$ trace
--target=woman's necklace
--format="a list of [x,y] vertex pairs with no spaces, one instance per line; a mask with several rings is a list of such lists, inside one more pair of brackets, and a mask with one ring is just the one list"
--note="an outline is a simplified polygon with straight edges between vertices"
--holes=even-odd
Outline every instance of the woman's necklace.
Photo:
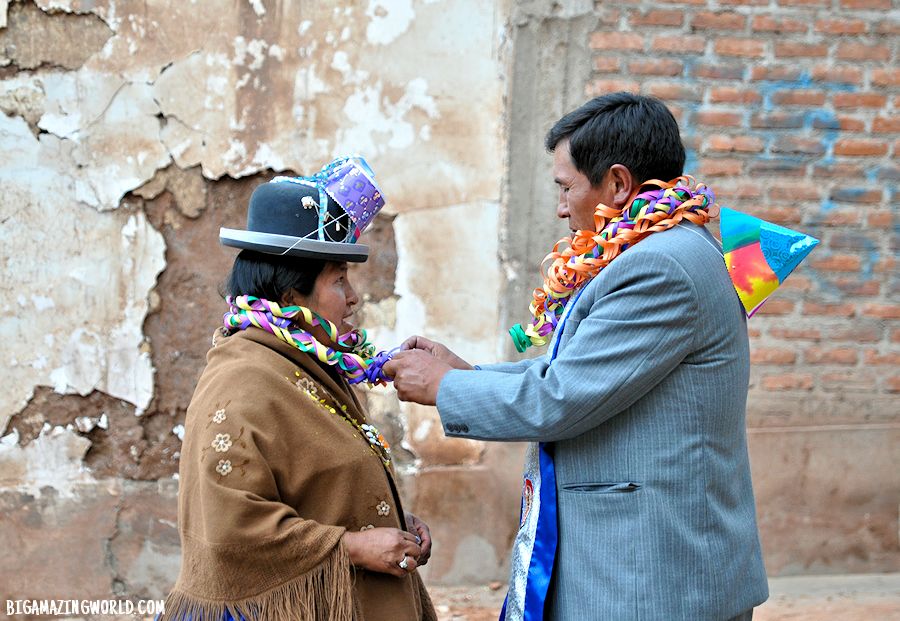
[[[332,366],[352,384],[364,382],[370,385],[383,385],[392,380],[381,371],[396,350],[375,353],[375,347],[368,340],[365,330],[354,330],[340,336],[335,325],[308,308],[299,306],[282,307],[276,303],[258,297],[245,295],[225,298],[230,308],[223,318],[225,327],[231,331],[257,327],[274,335],[280,339],[315,357],[321,362]],[[307,325],[322,327],[332,341],[348,351],[343,351],[323,345],[309,332],[299,327],[297,322],[301,318]]]

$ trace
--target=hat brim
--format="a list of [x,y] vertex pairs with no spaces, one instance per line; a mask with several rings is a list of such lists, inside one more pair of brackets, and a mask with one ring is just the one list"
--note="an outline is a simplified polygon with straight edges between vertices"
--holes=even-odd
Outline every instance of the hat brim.
[[364,262],[368,259],[369,251],[368,246],[354,243],[328,242],[275,234],[224,228],[220,228],[219,238],[221,243],[228,246],[256,251],[267,254],[329,260],[333,261]]

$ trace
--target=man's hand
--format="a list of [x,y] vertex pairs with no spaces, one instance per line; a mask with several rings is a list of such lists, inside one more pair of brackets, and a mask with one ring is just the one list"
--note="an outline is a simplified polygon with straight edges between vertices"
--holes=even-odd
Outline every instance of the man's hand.
[[442,379],[446,373],[452,369],[451,365],[420,349],[413,349],[397,352],[389,362],[383,366],[383,371],[387,376],[392,378],[399,397],[402,401],[410,401],[425,405],[435,405],[439,386]]
[[454,369],[467,370],[473,370],[473,366],[454,353],[442,344],[430,340],[422,336],[414,335],[405,340],[401,345],[400,350],[420,350],[428,352],[438,359],[446,363]]

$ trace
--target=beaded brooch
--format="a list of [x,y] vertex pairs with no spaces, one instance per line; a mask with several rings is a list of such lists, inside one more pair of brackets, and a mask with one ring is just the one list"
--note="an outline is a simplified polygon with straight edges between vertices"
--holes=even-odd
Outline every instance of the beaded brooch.
[[391,462],[391,449],[388,442],[375,426],[367,423],[359,424],[347,411],[347,406],[342,404],[339,409],[329,404],[327,399],[319,397],[314,382],[303,376],[296,370],[295,375],[298,379],[294,383],[310,400],[328,413],[338,416],[352,427],[366,440],[374,454],[379,457],[385,466],[389,466]]

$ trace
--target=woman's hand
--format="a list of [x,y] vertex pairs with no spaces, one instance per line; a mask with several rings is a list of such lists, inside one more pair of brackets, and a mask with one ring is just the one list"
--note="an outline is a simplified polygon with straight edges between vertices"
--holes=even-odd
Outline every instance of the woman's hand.
[[432,539],[430,534],[430,530],[426,523],[412,513],[406,512],[405,516],[407,528],[410,532],[419,537],[421,552],[417,560],[417,566],[424,566],[428,561],[430,557],[432,548]]
[[419,349],[427,352],[439,360],[445,363],[454,369],[465,370],[473,370],[473,366],[461,358],[444,345],[421,336],[414,335],[405,340],[400,347],[401,351]]
[[[416,535],[396,528],[380,527],[357,532],[346,531],[342,537],[342,541],[354,565],[370,571],[385,573],[401,577],[414,570],[419,564],[417,560],[422,555],[422,548],[416,542]],[[401,568],[401,562],[406,566]]]

